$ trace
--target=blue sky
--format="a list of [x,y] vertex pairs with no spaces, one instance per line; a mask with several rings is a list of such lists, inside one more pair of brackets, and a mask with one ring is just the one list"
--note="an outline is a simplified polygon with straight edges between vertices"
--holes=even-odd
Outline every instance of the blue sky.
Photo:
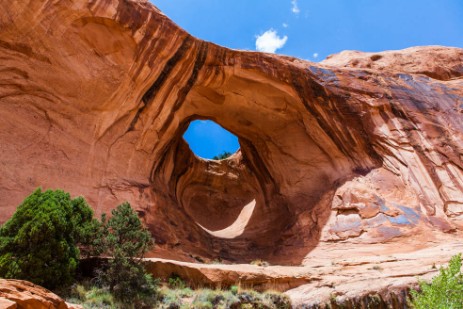
[[191,123],[184,135],[184,139],[188,142],[191,150],[197,155],[203,158],[211,159],[213,157],[226,151],[232,153],[239,149],[239,143],[237,137],[224,129],[219,125],[212,121],[208,120],[196,120]]
[[[439,45],[463,47],[463,0],[232,0],[150,0],[155,5],[180,26],[196,37],[230,48],[249,50],[258,50],[293,56],[312,61],[321,61],[328,55],[345,50],[356,50],[372,52],[399,49],[421,45]],[[196,136],[189,136],[190,146],[203,136],[213,131],[209,121],[195,128]],[[223,150],[234,151],[233,147],[222,146]],[[208,158],[214,155],[205,154],[200,156]],[[225,136],[217,135],[221,139],[229,140]],[[198,148],[211,148],[209,144]]]

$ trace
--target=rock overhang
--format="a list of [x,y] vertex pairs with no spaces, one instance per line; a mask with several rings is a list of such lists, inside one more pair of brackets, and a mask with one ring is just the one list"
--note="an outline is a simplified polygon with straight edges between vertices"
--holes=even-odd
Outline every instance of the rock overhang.
[[[179,258],[188,259],[190,255],[244,261],[260,258],[283,264],[299,264],[312,249],[325,242],[375,243],[438,231],[451,231],[460,228],[463,203],[461,117],[463,51],[455,48],[425,47],[394,52],[374,53],[345,52],[317,64],[282,56],[230,50],[191,37],[150,4],[139,1],[77,1],[73,7],[5,3],[5,12],[16,12],[10,19],[1,14],[2,34],[1,53],[5,56],[4,85],[0,89],[3,103],[0,111],[6,118],[17,120],[2,122],[2,164],[9,167],[0,181],[5,219],[35,186],[60,187],[73,193],[85,195],[97,212],[106,212],[127,199],[139,212],[162,248],[179,253]],[[209,162],[195,158],[181,137],[190,120],[198,118],[213,119],[240,138],[241,150],[227,161]],[[246,205],[255,200],[255,205],[242,233],[232,238],[217,237],[205,230],[220,231],[233,224]]]

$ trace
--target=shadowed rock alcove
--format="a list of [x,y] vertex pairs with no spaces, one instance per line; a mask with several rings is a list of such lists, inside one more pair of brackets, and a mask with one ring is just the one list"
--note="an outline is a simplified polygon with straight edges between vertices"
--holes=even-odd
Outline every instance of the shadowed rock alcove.
[[[197,224],[214,236],[221,235],[227,238],[233,238],[243,231],[243,220],[248,221],[252,212],[246,205],[252,204],[255,193],[255,187],[246,182],[251,178],[245,174],[250,172],[240,158],[241,154],[237,137],[213,121],[205,120],[194,120],[189,123],[187,131],[183,135],[184,140],[190,145],[190,150],[195,156],[191,170],[187,171],[182,177],[182,182],[186,183],[181,195],[181,202],[186,212],[194,219]],[[224,148],[230,150],[231,156],[222,161],[212,159],[222,153]],[[200,165],[199,173],[194,170],[194,165]],[[194,146],[197,152],[192,151]]]
[[[356,173],[357,164],[364,170],[373,162],[368,155],[362,154],[362,159],[350,157],[357,145],[346,142],[345,147],[354,149],[350,154],[335,144],[328,134],[305,109],[298,101],[291,88],[281,87],[271,82],[264,83],[255,81],[263,77],[250,75],[243,78],[232,76],[215,89],[214,85],[193,87],[177,112],[178,125],[171,143],[166,145],[165,158],[154,173],[154,183],[169,184],[171,204],[175,204],[189,226],[181,228],[189,231],[186,240],[197,246],[193,251],[198,252],[198,247],[207,252],[204,256],[242,262],[248,262],[254,259],[263,259],[280,263],[297,263],[318,243],[321,230],[329,216],[330,204],[337,186]],[[182,137],[191,122],[197,119],[211,119],[239,138],[240,150],[225,160],[206,160],[194,155]],[[180,247],[186,242],[179,239]],[[177,229],[177,236],[181,235]]]

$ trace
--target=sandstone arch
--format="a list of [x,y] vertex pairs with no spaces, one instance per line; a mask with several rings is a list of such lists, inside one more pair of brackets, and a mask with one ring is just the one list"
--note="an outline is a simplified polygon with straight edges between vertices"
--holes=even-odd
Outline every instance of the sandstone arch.
[[[134,205],[156,238],[160,254],[188,260],[194,255],[245,262],[260,258],[283,264],[299,264],[317,246],[338,242],[354,247],[360,243],[393,242],[400,238],[459,230],[462,226],[463,203],[462,96],[462,49],[427,47],[374,54],[350,52],[340,54],[317,64],[288,57],[226,49],[191,37],[150,4],[143,1],[101,1],[77,1],[71,6],[46,1],[27,6],[10,1],[3,4],[4,12],[0,12],[0,54],[4,60],[0,80],[0,116],[1,163],[0,185],[2,220],[6,219],[23,198],[37,186],[61,188],[86,197],[98,213],[106,212],[126,199]],[[227,161],[210,162],[196,158],[181,137],[191,119],[212,119],[240,138],[241,150]],[[196,224],[207,220],[199,207],[208,199],[208,212],[215,222],[208,229],[219,231],[231,224],[242,207],[255,199],[256,205],[242,233],[233,238],[216,237]],[[233,215],[221,216],[222,207],[231,207]],[[101,40],[111,32],[109,43]]]

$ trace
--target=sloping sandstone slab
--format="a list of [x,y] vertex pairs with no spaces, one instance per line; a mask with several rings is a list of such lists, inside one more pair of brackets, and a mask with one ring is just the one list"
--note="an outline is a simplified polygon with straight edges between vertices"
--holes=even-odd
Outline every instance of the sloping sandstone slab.
[[271,265],[263,267],[246,264],[233,265],[188,263],[170,260],[146,259],[147,269],[161,278],[168,278],[173,274],[180,277],[194,287],[208,287],[227,288],[231,285],[260,290],[270,289],[284,292],[290,297],[294,308],[316,309],[321,308],[407,308],[410,289],[418,287],[418,280],[429,280],[438,273],[438,269],[449,262],[449,257],[463,251],[463,242],[446,237],[419,244],[407,240],[401,245],[408,250],[397,254],[396,244],[375,244],[362,248],[343,247],[333,244],[320,246],[310,254],[311,258],[302,266],[283,266]]
[[69,309],[73,309],[67,305],[64,300],[48,290],[44,288],[22,280],[0,279],[0,308],[9,309]]

